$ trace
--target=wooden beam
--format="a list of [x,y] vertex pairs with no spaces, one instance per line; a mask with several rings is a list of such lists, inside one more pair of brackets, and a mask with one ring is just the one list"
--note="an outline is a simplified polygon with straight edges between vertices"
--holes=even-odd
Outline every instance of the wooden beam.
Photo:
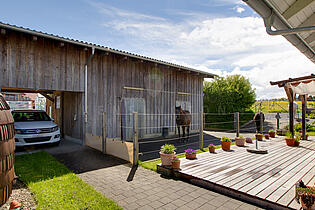
[[314,32],[306,38],[305,41],[310,44],[315,41],[315,32]]
[[270,84],[273,85],[278,85],[280,87],[284,87],[286,83],[290,82],[294,82],[301,81],[309,79],[313,79],[315,78],[315,74],[310,74],[312,75],[302,77],[294,78],[290,78],[286,80],[283,80],[274,82],[270,81]]
[[306,102],[307,98],[306,95],[300,95],[301,100],[302,104],[302,139],[306,139]]
[[293,136],[294,134],[294,121],[293,104],[293,93],[292,89],[287,86],[284,86],[285,91],[287,95],[289,102],[289,130],[292,134]]
[[303,23],[298,26],[299,27],[303,27],[310,26],[314,25],[315,15],[315,14],[314,12],[311,16],[306,19]]
[[284,11],[282,15],[287,19],[289,19],[290,18],[303,9],[311,3],[314,1],[312,0],[299,0],[295,1],[286,11]]
[[42,95],[47,99],[53,102],[55,101],[54,98],[53,98],[47,94],[43,92],[40,92],[41,96]]

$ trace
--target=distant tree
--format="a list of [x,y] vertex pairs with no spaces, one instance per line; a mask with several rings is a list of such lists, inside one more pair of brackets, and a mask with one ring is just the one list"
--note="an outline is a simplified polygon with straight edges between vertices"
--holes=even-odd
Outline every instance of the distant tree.
[[251,86],[250,81],[243,76],[239,75],[231,75],[233,76],[221,77],[216,77],[213,81],[209,82],[204,82],[204,113],[222,113],[243,112],[251,107],[255,102],[255,96],[256,98],[255,90]]

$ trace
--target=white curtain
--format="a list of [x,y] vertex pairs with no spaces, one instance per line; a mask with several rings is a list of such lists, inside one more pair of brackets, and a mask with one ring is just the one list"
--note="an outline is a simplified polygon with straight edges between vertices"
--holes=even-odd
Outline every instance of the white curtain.
[[312,82],[306,83],[300,82],[300,83],[296,85],[296,83],[289,84],[292,89],[294,93],[301,95],[306,95],[304,94],[315,96],[315,81],[310,81]]

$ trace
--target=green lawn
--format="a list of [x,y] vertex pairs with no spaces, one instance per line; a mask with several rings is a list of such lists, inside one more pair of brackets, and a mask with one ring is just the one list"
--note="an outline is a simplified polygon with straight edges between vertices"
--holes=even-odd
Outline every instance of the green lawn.
[[37,209],[121,209],[117,204],[100,193],[96,191],[93,187],[85,183],[73,173],[60,163],[52,156],[45,152],[40,152],[38,153],[16,156],[15,161],[15,170],[20,179],[26,184],[34,195],[37,202]]
[[[157,164],[160,164],[161,163],[161,159],[159,158],[157,159],[143,162],[139,161],[139,165],[145,168],[150,170],[157,171]],[[197,154],[205,152],[209,152],[209,149],[205,147],[203,151],[199,149],[198,151],[197,149]],[[185,153],[180,154],[176,155],[176,157],[181,158],[185,157]],[[219,145],[215,147],[217,148],[215,149],[220,149],[221,147],[221,145]],[[235,145],[235,142],[232,142],[231,145]]]

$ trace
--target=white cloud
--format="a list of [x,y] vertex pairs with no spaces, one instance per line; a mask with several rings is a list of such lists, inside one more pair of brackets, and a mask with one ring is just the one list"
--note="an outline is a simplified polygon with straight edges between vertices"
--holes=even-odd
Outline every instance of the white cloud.
[[245,9],[243,7],[237,6],[234,8],[238,13],[241,13],[245,11]]
[[102,24],[103,26],[119,34],[124,34],[126,39],[117,44],[118,49],[122,49],[131,52],[135,52],[147,56],[195,68],[217,74],[221,76],[232,74],[241,74],[245,76],[249,79],[256,91],[258,98],[286,97],[284,91],[280,88],[271,86],[268,82],[299,76],[308,75],[314,72],[314,64],[311,62],[286,40],[281,36],[272,37],[266,34],[262,19],[257,17],[223,17],[217,18],[195,14],[191,14],[182,18],[180,22],[172,22],[165,18],[131,12],[110,7],[103,4],[98,4],[99,11],[111,19]]

